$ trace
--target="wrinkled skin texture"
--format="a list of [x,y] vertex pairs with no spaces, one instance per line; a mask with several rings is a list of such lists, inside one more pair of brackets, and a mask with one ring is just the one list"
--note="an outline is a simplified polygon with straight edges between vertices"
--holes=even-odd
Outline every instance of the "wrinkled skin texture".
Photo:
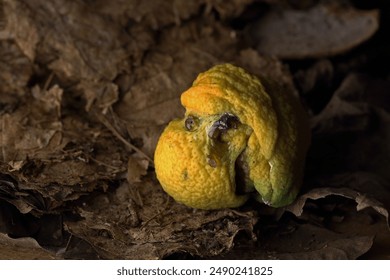
[[[228,64],[223,64],[214,67],[198,76],[191,88],[182,94],[181,101],[186,110],[185,118],[181,120],[174,120],[166,127],[159,140],[155,153],[155,165],[157,177],[165,191],[177,201],[194,208],[207,209],[215,209],[241,206],[253,192],[260,201],[275,207],[280,207],[291,203],[298,193],[302,179],[305,155],[309,144],[309,131],[303,110],[297,100],[288,92],[283,92],[283,88],[270,81],[261,81],[241,68]],[[241,172],[236,177],[239,168]],[[263,83],[267,86],[266,90]]]

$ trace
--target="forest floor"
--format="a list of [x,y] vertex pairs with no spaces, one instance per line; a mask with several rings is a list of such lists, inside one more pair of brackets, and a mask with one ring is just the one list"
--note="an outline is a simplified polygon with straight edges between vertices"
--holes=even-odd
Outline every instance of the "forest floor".
[[[390,46],[388,41],[390,8],[388,1],[317,1],[235,0],[154,1],[120,0],[111,1],[63,0],[0,0],[0,259],[342,259],[390,259],[389,212],[390,208]],[[307,157],[303,186],[294,204],[275,210],[252,199],[240,208],[209,211],[192,209],[176,202],[163,191],[156,177],[153,165],[153,154],[159,135],[170,120],[183,116],[184,110],[180,103],[180,94],[189,87],[198,74],[217,64],[228,62],[238,65],[257,75],[271,78],[289,85],[308,111],[313,139]]]

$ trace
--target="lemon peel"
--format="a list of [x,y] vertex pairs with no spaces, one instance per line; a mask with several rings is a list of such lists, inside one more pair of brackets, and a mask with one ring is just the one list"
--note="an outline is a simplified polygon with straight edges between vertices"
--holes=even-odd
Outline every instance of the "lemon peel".
[[309,143],[309,130],[303,109],[296,98],[283,87],[274,82],[260,79],[241,68],[230,64],[216,65],[207,71],[198,75],[192,86],[181,95],[181,103],[186,108],[185,119],[175,120],[168,124],[159,139],[154,156],[156,175],[164,190],[177,201],[194,208],[205,209],[213,209],[237,207],[245,203],[249,196],[255,194],[259,200],[274,207],[281,207],[292,202],[299,191],[302,179],[305,156]]

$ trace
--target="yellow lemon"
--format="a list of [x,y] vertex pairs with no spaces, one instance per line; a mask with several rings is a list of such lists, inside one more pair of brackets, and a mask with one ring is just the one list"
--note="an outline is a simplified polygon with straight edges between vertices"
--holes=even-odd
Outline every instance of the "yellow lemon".
[[251,194],[261,201],[276,208],[292,203],[300,188],[303,172],[305,155],[309,144],[309,128],[302,107],[292,94],[273,81],[262,81],[241,68],[228,64],[218,65],[199,75],[190,88],[182,94],[181,101],[186,110],[184,119],[172,121],[165,129],[159,139],[154,156],[156,175],[164,190],[177,201],[194,208],[205,209],[213,209],[237,207],[243,204]]

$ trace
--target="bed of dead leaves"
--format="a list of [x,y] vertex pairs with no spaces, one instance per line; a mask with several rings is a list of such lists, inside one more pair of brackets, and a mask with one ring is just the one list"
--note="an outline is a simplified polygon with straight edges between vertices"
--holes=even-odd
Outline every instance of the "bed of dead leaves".
[[[110,1],[66,0],[0,0],[0,259],[184,259],[189,258],[216,259],[390,259],[389,211],[390,207],[390,55],[388,42],[390,6],[387,1],[352,1],[234,0],[155,1],[121,0]],[[241,208],[215,211],[194,210],[177,203],[164,193],[155,177],[152,158],[158,136],[170,120],[183,114],[179,97],[199,73],[218,63],[233,62],[258,75],[278,81],[299,96],[309,112],[312,129],[312,143],[307,159],[304,186],[296,201],[291,206],[273,210],[252,200]]]

